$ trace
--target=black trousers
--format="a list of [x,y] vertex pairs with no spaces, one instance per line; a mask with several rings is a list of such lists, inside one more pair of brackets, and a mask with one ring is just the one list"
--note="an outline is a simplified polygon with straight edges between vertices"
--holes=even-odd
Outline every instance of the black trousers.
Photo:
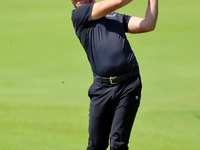
[[87,150],[107,150],[109,143],[110,138],[110,150],[128,150],[128,146],[129,140],[130,135],[133,124],[140,102],[141,92],[142,87],[141,80],[139,75],[131,78],[118,84],[113,85],[101,83],[94,81],[89,90],[88,94],[91,100],[90,99],[89,130],[89,137]]

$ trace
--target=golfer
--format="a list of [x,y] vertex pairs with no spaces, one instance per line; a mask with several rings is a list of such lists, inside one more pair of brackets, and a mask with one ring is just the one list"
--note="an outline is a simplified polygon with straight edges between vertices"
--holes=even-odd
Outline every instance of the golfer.
[[88,94],[90,98],[89,119],[89,136],[87,150],[106,150],[110,139],[110,150],[128,150],[129,139],[134,120],[140,103],[142,85],[140,75],[138,63],[129,43],[125,34],[126,33],[142,33],[151,31],[155,29],[158,13],[158,0],[148,0],[148,4],[145,16],[145,18],[142,18],[116,13],[116,10],[129,4],[132,0],[106,0],[98,2],[94,0],[72,0],[72,3],[76,9],[72,10],[72,20],[75,32],[86,53],[92,69],[94,79],[92,84],[89,89]]

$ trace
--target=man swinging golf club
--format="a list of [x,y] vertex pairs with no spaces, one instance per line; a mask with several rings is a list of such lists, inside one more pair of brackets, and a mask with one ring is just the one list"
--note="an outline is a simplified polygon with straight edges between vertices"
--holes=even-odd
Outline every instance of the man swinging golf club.
[[132,33],[130,34],[148,32],[154,30],[156,25],[158,13],[158,0],[148,0],[148,5],[144,19],[142,18],[136,17],[118,13],[114,11],[129,4],[133,0],[106,0],[98,2],[94,0],[72,0],[72,3],[76,9],[72,10],[72,20],[75,32],[86,53],[92,69],[94,80],[88,92],[90,98],[89,131],[89,137],[87,150],[106,150],[110,139],[110,150],[128,150],[129,139],[134,120],[140,103],[142,85],[140,75],[138,63],[125,34],[126,33]]

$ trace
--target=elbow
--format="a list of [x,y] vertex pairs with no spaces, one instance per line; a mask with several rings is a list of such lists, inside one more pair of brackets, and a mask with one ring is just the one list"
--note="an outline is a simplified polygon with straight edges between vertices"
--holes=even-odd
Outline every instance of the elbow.
[[150,32],[155,30],[156,26],[156,23],[155,25],[151,25],[143,27],[143,30],[146,32]]
[[154,26],[149,27],[149,31],[154,31],[156,27],[156,25],[152,25]]
[[155,24],[152,25],[151,29],[152,31],[156,29],[156,21]]
[[145,20],[140,23],[142,24],[140,24],[144,31],[145,30],[147,32],[154,31],[156,27],[157,21],[157,19],[152,20],[151,18],[151,20],[147,19],[143,19]]

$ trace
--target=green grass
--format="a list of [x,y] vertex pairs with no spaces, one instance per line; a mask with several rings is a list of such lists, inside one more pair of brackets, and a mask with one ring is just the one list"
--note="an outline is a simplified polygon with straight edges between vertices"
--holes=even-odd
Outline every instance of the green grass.
[[[84,51],[77,38],[74,32],[71,21],[71,11],[73,8],[70,1],[58,0],[60,1],[45,0],[41,1],[9,0],[1,3],[0,8],[0,102],[0,150],[77,150],[86,149],[88,136],[87,130],[88,126],[88,115],[89,99],[87,96],[87,91],[92,81],[92,73]],[[151,33],[132,35],[127,35],[139,62],[143,84],[143,88],[141,104],[133,129],[129,145],[130,149],[143,150],[199,150],[200,128],[200,58],[199,44],[200,34],[199,28],[200,24],[199,15],[200,11],[199,7],[200,1],[196,0],[186,1],[174,0],[176,1],[168,0],[166,1],[160,1],[159,16],[157,27],[155,31]],[[144,17],[147,2],[136,0],[126,7],[119,10],[119,12]]]

